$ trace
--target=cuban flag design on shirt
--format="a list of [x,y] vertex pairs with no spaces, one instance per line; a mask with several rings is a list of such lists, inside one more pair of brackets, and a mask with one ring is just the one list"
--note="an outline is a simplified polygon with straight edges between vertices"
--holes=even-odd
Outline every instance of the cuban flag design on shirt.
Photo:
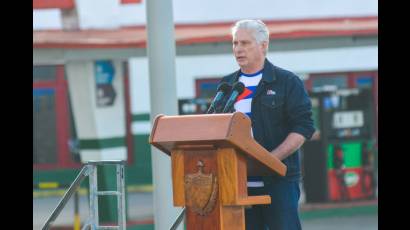
[[252,114],[251,113],[251,107],[252,99],[256,91],[257,86],[259,83],[262,77],[262,70],[258,72],[253,74],[247,74],[241,73],[239,80],[241,82],[245,85],[245,88],[243,92],[237,99],[234,105],[235,110],[244,113],[249,117],[251,118]]
[[[251,107],[252,99],[256,91],[257,86],[259,83],[262,77],[262,71],[264,70],[262,70],[258,72],[253,74],[247,74],[241,73],[241,74],[238,81],[242,82],[245,86],[244,92],[238,97],[234,105],[235,110],[241,112],[245,114],[250,118],[252,118]],[[248,177],[248,181],[247,183],[248,187],[262,187],[265,185],[264,184],[261,177]]]

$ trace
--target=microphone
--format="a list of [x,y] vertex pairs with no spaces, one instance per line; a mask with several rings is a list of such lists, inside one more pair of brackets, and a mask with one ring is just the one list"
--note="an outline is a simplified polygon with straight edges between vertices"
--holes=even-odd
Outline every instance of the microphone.
[[220,84],[219,84],[217,89],[217,93],[212,102],[207,112],[206,112],[207,114],[214,113],[216,110],[216,106],[218,106],[218,104],[231,89],[232,87],[231,85],[225,82],[224,82]]
[[233,86],[232,92],[223,110],[223,113],[225,113],[231,110],[234,103],[238,96],[244,91],[245,87],[243,83],[241,82],[236,82]]

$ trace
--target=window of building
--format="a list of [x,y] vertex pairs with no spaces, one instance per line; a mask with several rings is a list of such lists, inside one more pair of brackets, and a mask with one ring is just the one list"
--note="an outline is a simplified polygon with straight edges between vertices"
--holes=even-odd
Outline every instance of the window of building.
[[377,110],[378,106],[378,75],[377,71],[361,71],[359,72],[348,72],[330,73],[310,74],[308,79],[305,82],[305,86],[308,91],[311,92],[319,91],[324,89],[330,90],[352,88],[367,89],[371,91],[371,98],[373,105],[375,117],[373,118],[374,122],[376,140],[378,136],[378,114]]
[[331,76],[322,75],[322,76],[312,79],[312,90],[315,91],[319,91],[323,89],[331,88],[331,87],[335,88],[340,89],[348,88],[348,81],[346,76],[344,75],[334,75],[336,76],[329,75]]
[[33,91],[33,164],[58,164],[57,153],[57,139],[56,116],[55,109],[56,102],[55,89],[51,88],[34,88]]
[[33,66],[33,167],[39,169],[64,168],[79,167],[79,159],[78,152],[75,145],[76,136],[73,124],[71,111],[68,94],[67,84],[64,73],[64,67],[59,65],[50,65],[48,66]]
[[215,96],[218,84],[221,79],[222,78],[209,78],[205,79],[200,79],[196,80],[196,97],[198,98],[211,99]]
[[356,78],[356,86],[359,88],[367,88],[372,89],[373,85],[373,78],[370,76],[360,76]]
[[33,82],[52,82],[56,81],[57,71],[57,70],[56,66],[37,66],[33,67]]

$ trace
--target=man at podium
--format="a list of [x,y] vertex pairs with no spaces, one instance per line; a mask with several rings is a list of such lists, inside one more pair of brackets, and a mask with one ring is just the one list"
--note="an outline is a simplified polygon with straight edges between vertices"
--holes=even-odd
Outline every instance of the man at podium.
[[233,85],[238,81],[243,83],[245,87],[244,91],[239,96],[234,105],[234,109],[244,113],[251,119],[253,136],[255,140],[272,154],[279,158],[287,167],[286,177],[273,176],[267,177],[248,177],[248,195],[271,195],[271,205],[255,205],[245,210],[246,229],[262,230],[267,228],[271,230],[296,230],[301,228],[298,212],[298,202],[300,195],[299,184],[301,176],[299,149],[306,140],[311,138],[314,132],[310,100],[300,78],[291,72],[274,65],[266,58],[269,42],[269,32],[267,27],[261,20],[240,20],[232,28],[233,53],[240,69],[233,73],[224,77],[221,81]]

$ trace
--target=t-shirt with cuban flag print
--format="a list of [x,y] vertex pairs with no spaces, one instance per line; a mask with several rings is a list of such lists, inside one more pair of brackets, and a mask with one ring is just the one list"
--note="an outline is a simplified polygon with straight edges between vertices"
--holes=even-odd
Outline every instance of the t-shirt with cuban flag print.
[[[240,77],[239,77],[238,81],[243,83],[245,87],[244,91],[243,92],[237,99],[234,105],[235,111],[237,111],[241,112],[245,114],[250,118],[252,118],[251,107],[252,100],[254,95],[256,91],[257,86],[261,80],[262,76],[263,69],[255,73],[251,74],[240,73]],[[262,187],[265,185],[264,184],[261,177],[248,177],[248,181],[247,183],[248,187]]]

